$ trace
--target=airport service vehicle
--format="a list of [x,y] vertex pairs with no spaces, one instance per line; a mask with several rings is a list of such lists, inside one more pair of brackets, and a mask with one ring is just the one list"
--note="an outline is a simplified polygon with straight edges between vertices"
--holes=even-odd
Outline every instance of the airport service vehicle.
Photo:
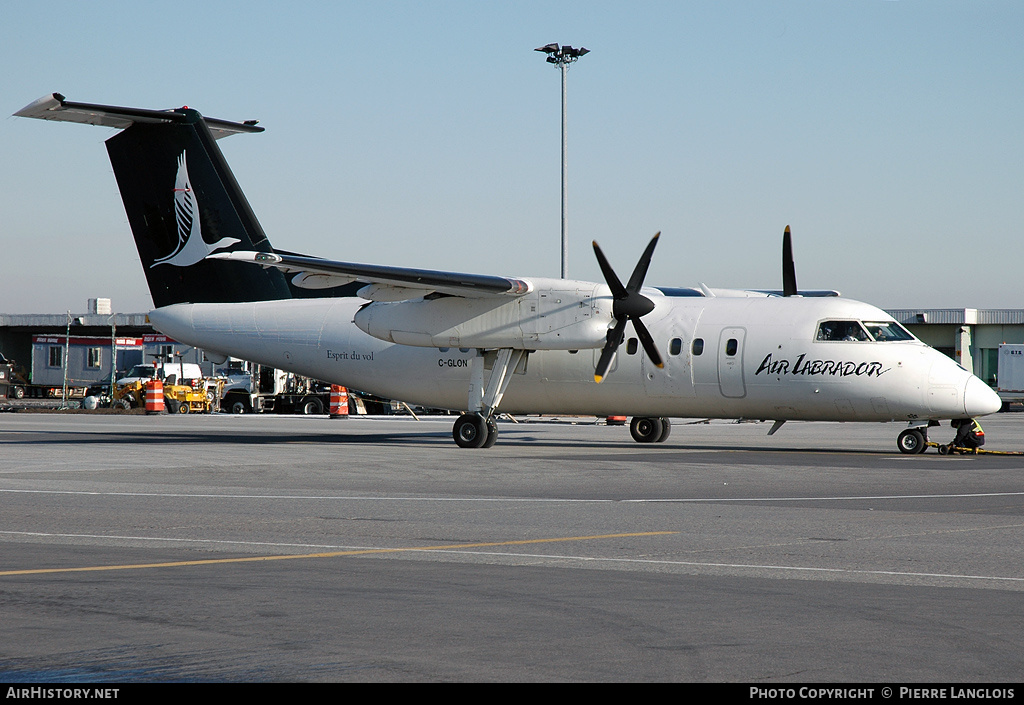
[[15,361],[6,358],[0,353],[0,395],[9,398],[14,398],[19,399],[25,397],[25,382],[16,371],[16,365]]
[[915,338],[881,309],[831,293],[798,290],[788,227],[783,242],[783,290],[773,291],[648,287],[643,284],[659,236],[652,238],[625,285],[595,243],[594,248],[605,282],[479,275],[341,262],[273,250],[214,140],[228,135],[263,131],[253,122],[237,123],[207,118],[189,107],[164,111],[75,103],[53,93],[14,113],[21,116],[119,128],[106,144],[155,306],[148,318],[159,331],[214,355],[244,358],[318,379],[425,406],[466,410],[454,423],[453,438],[460,447],[487,448],[497,440],[496,413],[629,414],[631,434],[639,442],[665,441],[672,417],[772,419],[771,435],[789,420],[907,422],[896,443],[902,453],[923,452],[929,427],[942,419],[966,419],[999,411],[1001,400],[982,380]]
[[266,365],[232,360],[226,372],[227,379],[222,391],[221,409],[236,414],[251,413],[268,413],[317,415],[327,413],[330,402],[330,385]]
[[1010,403],[1019,402],[1024,402],[1024,344],[1004,344],[998,345],[997,360],[997,378],[996,391],[1002,402],[1004,411],[1008,408]]
[[163,392],[165,407],[169,413],[183,414],[196,413],[210,413],[214,410],[219,393],[219,385],[223,385],[223,381],[198,379],[189,384],[173,383],[163,385]]
[[[111,395],[111,406],[115,408],[129,409],[143,406],[145,401],[145,384],[151,380],[158,379],[164,382],[165,399],[168,395],[168,389],[174,386],[186,387],[191,390],[191,384],[176,384],[188,380],[203,380],[204,376],[200,367],[194,363],[172,362],[158,362],[148,365],[136,365],[123,376],[115,381],[115,387]],[[182,389],[177,394],[185,399],[186,392]],[[206,400],[205,389],[201,399]],[[175,403],[175,409],[179,404]]]
[[[31,398],[36,399],[61,399],[65,394],[65,390],[62,384],[36,384],[26,381],[25,377],[14,370],[12,366],[0,365],[0,395],[13,399]],[[89,392],[89,387],[71,382],[66,389],[66,398],[84,398]]]
[[122,377],[116,380],[116,385],[123,385],[138,382],[144,383],[152,379],[165,380],[173,375],[176,380],[202,379],[204,375],[199,365],[194,363],[172,362],[159,362],[151,365],[136,365]]

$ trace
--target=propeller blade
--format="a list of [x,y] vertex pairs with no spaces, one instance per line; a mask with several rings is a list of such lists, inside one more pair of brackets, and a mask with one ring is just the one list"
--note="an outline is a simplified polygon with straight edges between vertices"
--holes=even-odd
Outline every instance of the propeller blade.
[[631,320],[648,356],[657,367],[664,368],[664,363],[651,334],[640,319],[655,308],[654,302],[639,292],[645,279],[656,245],[661,234],[659,230],[651,240],[636,265],[627,285],[624,287],[597,243],[593,241],[593,248],[603,275],[613,295],[612,314],[616,325],[608,332],[606,342],[595,369],[595,382],[600,383],[607,373],[623,335],[627,321]]
[[616,321],[615,327],[609,330],[607,334],[606,343],[603,349],[595,370],[595,382],[600,383],[606,374],[616,351],[621,341],[626,322],[626,318],[622,318]]
[[608,285],[612,292],[614,299],[626,298],[628,294],[627,290],[623,286],[596,241],[593,241],[593,247],[602,273]]
[[637,264],[626,286],[627,291],[632,292],[639,292],[647,273],[653,253],[661,234],[659,230],[652,239],[645,250]]
[[787,225],[784,232],[783,245],[783,297],[796,296],[798,292],[795,269],[795,263],[793,257],[792,244],[790,226]]
[[664,369],[664,364],[659,351],[649,331],[639,318],[631,319],[635,330],[641,342],[646,353],[652,362],[660,369]]

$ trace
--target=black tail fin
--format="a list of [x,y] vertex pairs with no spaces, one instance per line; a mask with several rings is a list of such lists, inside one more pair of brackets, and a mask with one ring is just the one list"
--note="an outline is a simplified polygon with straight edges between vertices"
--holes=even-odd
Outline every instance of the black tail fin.
[[105,142],[156,308],[176,303],[241,302],[292,298],[292,289],[282,272],[230,261],[202,259],[208,254],[231,249],[274,252],[215,141],[214,131],[220,137],[235,133],[263,131],[252,123],[234,123],[202,117],[197,111],[186,108],[170,111],[157,111],[67,102],[60,94],[52,94],[26,107],[15,115],[124,128]]
[[203,259],[210,253],[232,249],[273,252],[270,243],[246,200],[202,116],[192,109],[174,111],[186,120],[168,124],[136,123],[105,142],[156,308],[178,302],[235,302],[291,298],[284,274],[233,262]]

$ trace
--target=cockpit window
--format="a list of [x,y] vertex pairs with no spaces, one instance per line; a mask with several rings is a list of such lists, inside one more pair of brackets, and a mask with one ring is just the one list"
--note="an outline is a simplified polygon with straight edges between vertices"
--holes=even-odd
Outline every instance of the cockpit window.
[[817,333],[816,340],[821,341],[869,341],[870,337],[858,321],[825,321],[820,324]]
[[894,322],[865,322],[864,325],[875,340],[879,342],[905,341],[914,339],[912,335],[898,323]]

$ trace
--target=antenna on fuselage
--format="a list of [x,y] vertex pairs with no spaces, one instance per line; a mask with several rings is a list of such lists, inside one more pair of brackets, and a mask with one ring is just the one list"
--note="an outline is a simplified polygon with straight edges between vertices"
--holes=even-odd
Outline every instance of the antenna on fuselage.
[[783,296],[786,297],[798,295],[798,291],[795,270],[795,265],[793,255],[791,230],[788,224],[784,230],[783,245]]

